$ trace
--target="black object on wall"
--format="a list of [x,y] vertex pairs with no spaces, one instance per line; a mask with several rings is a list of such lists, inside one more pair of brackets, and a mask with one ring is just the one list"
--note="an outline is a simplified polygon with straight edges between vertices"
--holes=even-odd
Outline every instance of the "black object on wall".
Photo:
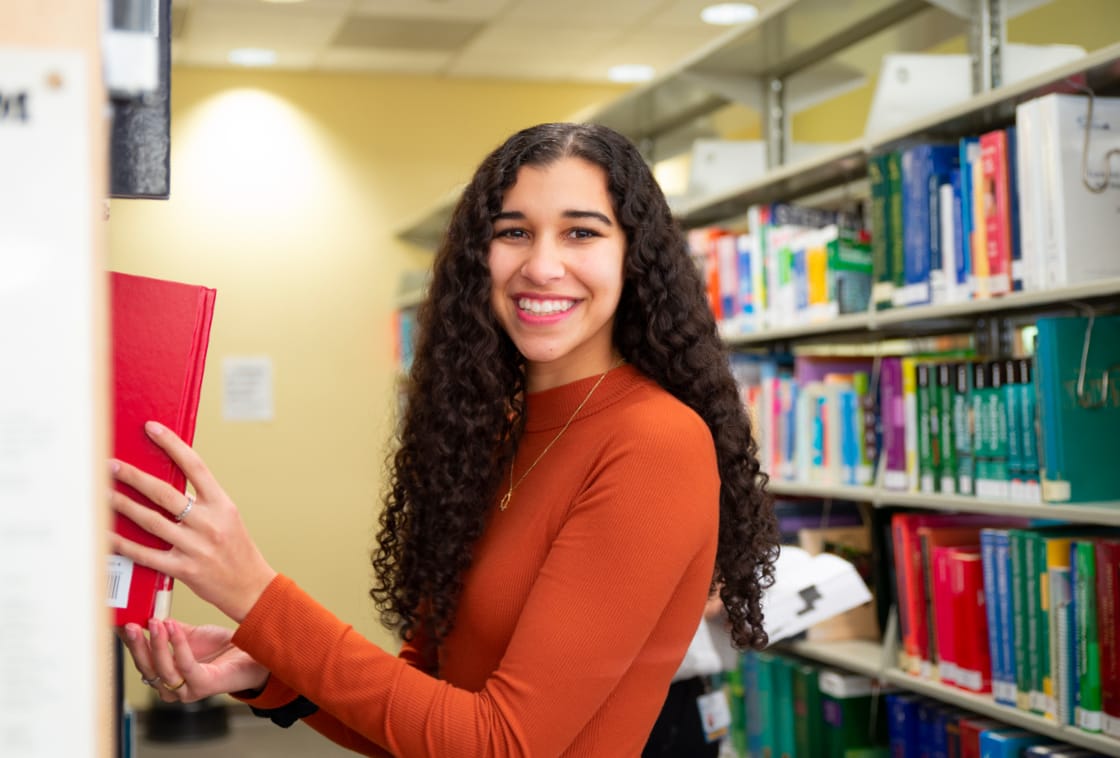
[[[170,187],[170,96],[171,0],[115,0],[112,4],[113,27],[142,32],[136,25],[151,25],[157,37],[158,84],[155,90],[133,97],[109,91],[113,111],[110,148],[110,196],[121,198],[168,199]],[[136,8],[145,6],[151,10],[146,13],[137,13]]]

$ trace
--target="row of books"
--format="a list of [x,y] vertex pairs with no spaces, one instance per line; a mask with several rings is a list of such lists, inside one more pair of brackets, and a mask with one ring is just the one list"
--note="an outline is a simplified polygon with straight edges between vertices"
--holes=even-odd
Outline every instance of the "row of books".
[[1048,317],[1038,319],[1034,356],[994,361],[976,360],[970,351],[928,356],[891,356],[879,359],[877,388],[870,385],[877,364],[871,359],[733,354],[730,363],[756,430],[762,467],[772,479],[837,486],[874,484],[874,473],[882,458],[882,486],[889,490],[953,494],[1032,503],[1076,503],[1120,500],[1120,478],[1113,475],[1107,444],[1120,424],[1120,316]]
[[755,758],[869,758],[887,755],[887,723],[883,715],[882,696],[876,682],[867,677],[828,668],[771,650],[741,653],[739,668],[724,673],[731,710],[730,743],[737,755]]
[[870,242],[859,217],[781,203],[752,207],[748,213],[749,231],[741,232],[719,227],[690,230],[688,240],[691,253],[706,282],[709,302],[725,337],[786,325],[827,321],[841,314],[867,310],[873,277]]
[[1100,526],[1032,526],[1022,520],[973,514],[898,513],[891,518],[892,547],[901,636],[899,667],[912,674],[976,693],[991,693],[995,702],[1037,714],[1050,721],[1120,738],[1120,565],[1120,532]]
[[746,230],[715,227],[690,231],[690,249],[707,282],[710,303],[725,336],[828,320],[843,313],[996,297],[1018,290],[1034,291],[1120,277],[1120,258],[1113,254],[1112,242],[1120,231],[1120,172],[1110,171],[1108,153],[1120,147],[1120,98],[1094,98],[1089,120],[1089,97],[1052,93],[1018,105],[1015,125],[949,142],[914,142],[869,158],[870,197],[863,213],[840,213],[782,203],[748,208]]
[[[869,162],[871,194],[868,217],[872,241],[875,274],[874,305],[878,308],[949,302],[1000,296],[1013,291],[1060,287],[1120,275],[1120,261],[1112,252],[1111,241],[1120,228],[1115,210],[1120,191],[1120,178],[1110,181],[1105,153],[1120,145],[1120,98],[1095,98],[1092,124],[1087,126],[1088,97],[1076,95],[1052,94],[1018,105],[1015,125],[947,143],[923,142],[873,156]],[[1098,193],[1084,183],[1082,153],[1089,149],[1090,180],[1104,188]],[[1093,137],[1086,148],[1086,129]]]
[[1101,754],[1088,749],[1072,746],[1042,735],[989,718],[978,716],[962,709],[913,693],[890,692],[884,696],[888,720],[888,737],[891,758],[947,758],[954,755],[963,758],[1090,758]]

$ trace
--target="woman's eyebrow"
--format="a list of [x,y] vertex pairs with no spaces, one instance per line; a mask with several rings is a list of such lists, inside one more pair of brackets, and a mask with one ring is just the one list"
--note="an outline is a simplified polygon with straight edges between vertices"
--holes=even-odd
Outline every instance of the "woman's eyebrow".
[[[607,226],[612,226],[614,225],[608,216],[598,211],[588,210],[573,210],[564,211],[562,215],[566,218],[592,218],[600,221]],[[493,217],[491,221],[506,220],[523,220],[526,218],[524,212],[514,210],[500,212]]]

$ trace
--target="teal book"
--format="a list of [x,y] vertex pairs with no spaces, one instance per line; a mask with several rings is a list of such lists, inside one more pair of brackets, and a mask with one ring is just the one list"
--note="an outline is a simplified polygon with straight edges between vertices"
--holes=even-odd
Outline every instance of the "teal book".
[[1026,502],[1036,503],[1041,501],[1038,444],[1038,430],[1036,406],[1037,401],[1033,377],[1033,361],[1027,358],[1017,360],[1016,373],[1016,384],[1019,394],[1018,406],[1020,414],[1022,472],[1023,480],[1021,494]]
[[746,737],[747,745],[745,755],[751,758],[762,758],[764,746],[764,726],[761,700],[760,665],[757,652],[753,650],[743,651],[740,657],[740,664],[743,686],[743,702],[745,714]]
[[795,663],[793,667],[793,697],[795,712],[795,736],[796,756],[817,756],[824,754],[825,744],[824,724],[819,679],[819,667],[806,663]]
[[967,362],[954,365],[952,378],[953,384],[953,419],[955,444],[956,486],[956,494],[971,495],[974,491],[974,448],[972,416],[972,364]]
[[776,730],[776,749],[775,758],[792,758],[796,755],[795,710],[793,694],[793,673],[795,664],[793,660],[784,656],[776,656],[772,664],[773,680],[773,714]]
[[749,698],[753,697],[757,708],[760,729],[758,743],[758,757],[763,758],[780,758],[778,751],[778,733],[774,703],[775,695],[775,681],[777,665],[777,656],[767,652],[758,652],[753,654],[757,668],[757,687],[754,693],[745,692],[745,697]]
[[1120,426],[1120,316],[1095,316],[1090,333],[1090,319],[1081,317],[1047,317],[1038,319],[1035,380],[1041,429],[1042,495],[1046,502],[1072,503],[1120,500],[1120,476],[1116,476],[1116,433]]
[[1009,494],[1012,500],[1022,501],[1026,500],[1025,490],[1026,486],[1024,474],[1022,412],[1019,406],[1021,401],[1017,368],[1019,363],[1015,360],[1008,360],[1003,363],[1004,373],[1002,391],[1002,400],[1005,418],[1007,461],[1007,472],[1009,484]]
[[954,495],[957,491],[958,468],[957,464],[956,415],[953,381],[953,375],[957,365],[949,363],[940,363],[935,366],[938,416],[937,436],[940,458],[940,492]]

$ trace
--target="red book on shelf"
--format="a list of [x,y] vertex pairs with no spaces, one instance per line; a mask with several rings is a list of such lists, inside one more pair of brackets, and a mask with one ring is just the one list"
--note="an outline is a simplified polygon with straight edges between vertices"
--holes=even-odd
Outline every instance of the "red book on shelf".
[[983,566],[979,546],[948,548],[948,565],[952,612],[954,668],[954,683],[960,688],[979,693],[991,693],[991,658],[985,594],[983,580]]
[[994,720],[978,717],[965,717],[958,722],[961,741],[960,750],[960,758],[982,758],[979,742],[980,734],[986,730],[1006,727],[1005,723]]
[[1100,675],[1102,691],[1102,728],[1104,732],[1120,739],[1120,540],[1103,539],[1096,542],[1097,620],[1100,661]]
[[[190,445],[193,439],[216,291],[210,288],[111,272],[110,287],[113,407],[113,456],[173,485],[180,492],[185,491],[186,477],[162,450],[149,440],[143,428],[146,421],[155,419],[169,428]],[[117,626],[132,622],[145,625],[151,617],[164,618],[169,611],[172,579],[115,554],[109,557],[108,600]],[[170,546],[119,515],[114,515],[113,528],[118,534],[144,545],[166,549]],[[161,513],[167,514],[133,489],[118,483],[118,490]]]
[[1010,292],[1012,248],[1011,227],[1012,222],[1010,196],[1016,189],[1010,186],[1010,181],[1007,133],[1003,129],[981,134],[979,140],[983,181],[980,190],[985,193],[985,218],[975,223],[985,223],[986,256],[988,264],[990,293],[994,295]]

